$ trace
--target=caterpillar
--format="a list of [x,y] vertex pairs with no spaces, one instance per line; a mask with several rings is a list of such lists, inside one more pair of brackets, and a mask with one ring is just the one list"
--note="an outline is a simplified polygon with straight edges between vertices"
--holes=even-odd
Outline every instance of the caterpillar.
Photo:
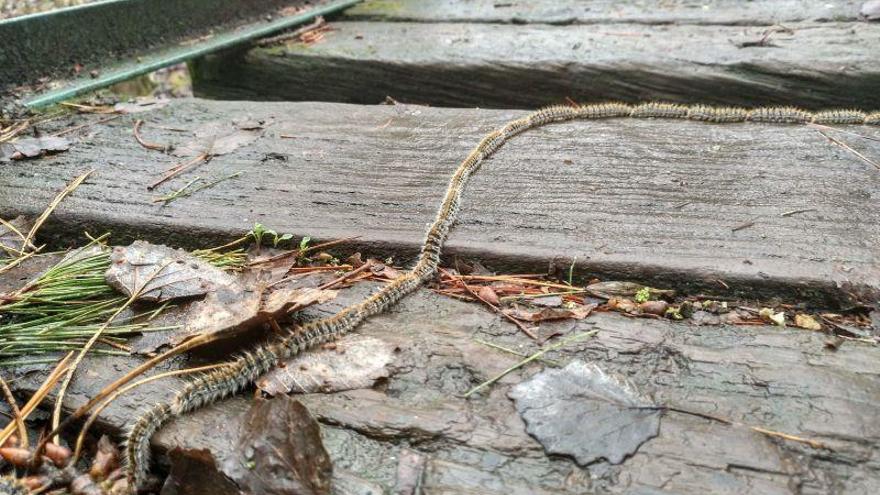
[[341,310],[333,316],[307,323],[294,333],[257,347],[222,366],[190,381],[167,403],[157,404],[141,415],[130,428],[125,447],[125,460],[130,489],[134,492],[144,477],[149,460],[149,442],[153,434],[170,418],[189,412],[234,394],[250,384],[280,361],[290,358],[354,330],[364,320],[389,308],[434,276],[439,264],[443,246],[459,211],[462,193],[469,179],[485,159],[490,156],[509,139],[527,130],[556,122],[583,119],[635,118],[678,119],[720,124],[746,122],[778,124],[843,124],[880,125],[880,112],[867,113],[856,110],[832,110],[813,113],[792,107],[763,107],[751,109],[651,102],[637,105],[609,103],[580,106],[549,106],[510,122],[485,136],[461,163],[452,175],[433,222],[427,232],[419,255],[412,269],[384,286],[364,300]]

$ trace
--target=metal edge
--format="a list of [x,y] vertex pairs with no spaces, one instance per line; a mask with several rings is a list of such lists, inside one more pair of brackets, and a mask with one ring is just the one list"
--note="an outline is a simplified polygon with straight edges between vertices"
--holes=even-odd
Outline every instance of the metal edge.
[[[105,74],[94,79],[75,82],[65,87],[47,92],[38,96],[24,100],[23,104],[30,109],[36,109],[52,105],[80,95],[160,69],[230,47],[308,22],[319,16],[328,15],[338,12],[361,2],[363,0],[340,0],[324,6],[316,7],[308,12],[276,20],[258,28],[248,29],[232,37],[205,41],[190,48],[161,59],[131,68]],[[93,4],[88,4],[77,7],[82,8],[94,5],[118,2],[124,0],[107,0]]]

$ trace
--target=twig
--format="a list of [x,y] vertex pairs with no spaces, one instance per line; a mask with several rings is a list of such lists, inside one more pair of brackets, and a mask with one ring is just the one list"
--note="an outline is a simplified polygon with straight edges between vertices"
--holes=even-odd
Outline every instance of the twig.
[[96,408],[85,422],[77,438],[74,453],[70,462],[71,465],[75,465],[80,456],[86,435],[89,429],[102,411],[112,402],[121,395],[130,390],[156,380],[168,377],[194,373],[196,372],[207,371],[221,367],[226,366],[226,363],[216,364],[180,370],[175,370],[161,373],[148,377],[127,385],[116,391],[111,395],[101,404]]
[[204,184],[198,186],[190,190],[186,190],[193,184],[202,178],[198,177],[179,190],[173,193],[154,200],[154,202],[163,201],[165,205],[177,199],[191,196],[193,194],[199,191],[210,188],[224,181],[240,176],[244,172],[240,171]]
[[299,249],[288,251],[266,258],[256,260],[247,264],[247,266],[254,266],[271,262],[291,256],[300,256],[308,252],[351,241],[359,238],[361,236],[355,236],[346,238],[339,239],[311,246],[304,249]]
[[141,126],[144,124],[144,121],[139,119],[134,123],[133,130],[133,134],[136,141],[143,147],[147,149],[165,152],[169,147],[160,144],[144,141],[140,135],[139,131]]
[[339,284],[364,271],[368,269],[372,268],[373,264],[371,261],[368,261],[359,267],[346,273],[339,277],[333,280],[318,287],[318,290],[324,290],[332,288]]
[[81,406],[57,426],[46,436],[50,437],[57,434],[75,421],[82,417],[97,404],[134,379],[160,363],[174,356],[217,340],[218,336],[214,333],[206,333],[193,338],[159,355],[152,357],[102,389],[85,404]]
[[324,17],[318,16],[313,22],[288,33],[283,33],[279,35],[255,41],[257,46],[263,47],[290,40],[297,38],[304,34],[322,27],[325,23]]
[[208,160],[210,156],[208,153],[202,153],[189,160],[178,164],[174,166],[163,174],[164,175],[146,188],[149,190],[153,190],[158,186],[184,172],[192,167]]
[[824,129],[831,130],[838,132],[855,136],[868,140],[876,141],[880,141],[880,138],[865,135],[850,131],[835,127],[812,123],[806,124],[811,127]]
[[[67,369],[67,364],[74,354],[72,350],[59,362],[43,383],[21,410],[23,421],[40,404],[49,392],[57,383],[64,374]],[[0,434],[0,445],[3,445],[14,432],[16,428],[15,423],[10,423]]]
[[[526,354],[491,342],[490,342],[479,339],[474,339],[475,342],[522,358],[530,357]],[[563,364],[554,360],[543,358],[538,358],[539,361],[549,364],[553,366],[560,366]]]
[[653,409],[676,412],[710,420],[733,426],[744,426],[755,432],[768,436],[804,444],[808,445],[813,448],[819,449],[834,450],[823,443],[818,441],[784,433],[771,430],[756,426],[744,425],[725,418],[706,413],[670,406],[658,405],[660,406],[652,406],[644,407],[644,409]]
[[571,295],[578,294],[588,293],[590,292],[582,288],[581,290],[575,290],[560,292],[529,294],[523,294],[508,296],[503,296],[498,299],[503,302],[520,300],[525,299],[537,299],[547,297]]
[[1,387],[6,400],[10,407],[13,414],[13,419],[19,431],[19,447],[28,448],[29,444],[27,430],[23,420],[22,413],[5,379],[0,376],[0,387]]
[[16,127],[0,135],[0,143],[5,142],[15,137],[20,133],[28,128],[31,124],[30,120],[26,120],[20,124]]
[[597,334],[599,330],[592,330],[592,331],[581,333],[567,338],[552,346],[543,349],[530,356],[492,378],[476,386],[464,394],[465,399],[476,392],[493,384],[508,374],[526,365],[527,364],[540,358],[545,354],[552,351],[557,350],[573,342],[588,338],[591,338]]
[[38,218],[27,235],[22,245],[21,251],[24,251],[30,243],[36,233],[48,217],[66,196],[74,191],[94,170],[92,169],[79,176],[71,183],[64,188],[53,200]]
[[31,257],[35,255],[40,250],[38,249],[28,253],[15,259],[7,264],[0,267],[0,274],[10,270],[22,262]]
[[521,331],[534,340],[538,340],[538,337],[522,322],[510,315],[504,312],[498,307],[493,304],[482,297],[465,282],[456,276],[442,269],[440,269],[443,274],[454,279],[458,279],[469,293],[497,313],[510,321],[520,328]]
[[174,200],[195,183],[202,179],[198,176],[187,183],[183,187],[165,195],[154,199],[153,201],[154,203],[163,202],[167,204]]
[[796,214],[815,211],[817,210],[814,208],[806,208],[804,209],[798,209],[785,212],[780,215],[780,216],[784,217],[788,217]]
[[830,136],[824,132],[817,129],[817,132],[833,143],[838,145],[850,152],[867,163],[871,165],[880,170],[880,164],[868,158],[845,143],[841,141],[836,138]]
[[731,229],[732,232],[736,232],[753,226],[755,225],[755,221],[750,221],[739,225],[732,228]]
[[[18,236],[22,241],[26,240],[25,235],[20,232],[16,227],[9,222],[0,218],[0,224],[11,232]],[[17,256],[21,256],[25,254],[25,250],[18,250],[4,244],[0,244],[0,248]],[[32,248],[32,245],[25,248]]]

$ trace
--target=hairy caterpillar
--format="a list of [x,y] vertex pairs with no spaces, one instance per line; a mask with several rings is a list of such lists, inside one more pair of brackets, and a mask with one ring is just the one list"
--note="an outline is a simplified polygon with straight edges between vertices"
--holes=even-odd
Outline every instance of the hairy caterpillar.
[[126,458],[130,489],[134,490],[142,480],[148,463],[150,437],[172,416],[183,414],[233,394],[252,383],[280,360],[287,359],[351,331],[367,318],[382,312],[416,289],[435,274],[439,264],[443,245],[457,216],[462,193],[470,177],[479,167],[481,163],[509,139],[524,131],[551,123],[578,119],[637,118],[677,119],[716,123],[751,122],[781,124],[851,124],[880,125],[880,112],[866,113],[856,110],[833,110],[814,113],[791,107],[764,107],[751,109],[657,103],[647,103],[633,106],[619,102],[583,106],[550,106],[508,123],[484,137],[453,173],[434,221],[427,232],[420,254],[412,270],[389,283],[364,301],[343,309],[333,316],[306,324],[298,332],[257,348],[193,380],[177,393],[170,404],[159,404],[151,408],[136,421],[129,432],[126,448]]

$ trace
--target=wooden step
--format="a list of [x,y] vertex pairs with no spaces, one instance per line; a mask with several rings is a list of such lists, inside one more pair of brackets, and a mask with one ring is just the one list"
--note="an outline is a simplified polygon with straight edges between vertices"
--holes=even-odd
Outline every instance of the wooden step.
[[[779,296],[827,305],[849,300],[850,294],[875,295],[880,287],[880,213],[875,206],[880,193],[880,171],[810,127],[750,124],[713,125],[692,122],[615,119],[550,125],[516,137],[485,163],[464,194],[464,204],[443,257],[447,264],[459,258],[480,260],[496,270],[547,270],[549,263],[566,273],[573,262],[575,276],[630,280],[731,297]],[[190,131],[203,124],[260,119],[269,122],[260,139],[229,154],[220,156],[151,193],[146,187],[180,159],[142,148],[132,137],[132,116],[85,128],[70,151],[36,160],[0,164],[0,216],[37,215],[74,176],[94,167],[95,173],[57,208],[44,229],[44,239],[63,246],[81,243],[83,229],[95,235],[110,229],[117,244],[139,238],[184,246],[210,246],[242,236],[256,221],[284,233],[324,240],[360,236],[349,245],[405,263],[416,254],[453,170],[487,132],[524,113],[513,111],[308,103],[225,102],[181,99],[149,114],[141,132],[147,141],[178,144],[192,140]],[[218,179],[239,171],[244,174],[163,207],[153,201],[158,196],[179,188],[195,177]],[[875,160],[880,152],[879,142],[836,131],[822,131]],[[60,129],[96,120],[97,116],[56,123]],[[870,126],[849,129],[877,139],[880,131]]]
[[[792,328],[727,326],[697,327],[688,324],[597,314],[576,322],[542,323],[542,334],[568,334],[598,330],[596,337],[551,354],[559,363],[581,358],[632,381],[639,391],[662,404],[727,418],[738,424],[729,425],[671,412],[663,416],[659,436],[642,445],[636,454],[617,467],[602,461],[582,469],[565,456],[548,456],[528,434],[507,393],[542,367],[537,362],[505,377],[488,392],[465,400],[464,391],[494,376],[522,359],[479,344],[475,338],[531,354],[538,348],[514,326],[477,304],[464,303],[421,289],[388,314],[369,319],[356,332],[396,350],[383,385],[373,389],[295,395],[322,424],[323,441],[333,460],[336,494],[403,493],[407,455],[421,457],[424,493],[567,494],[595,493],[596,488],[631,493],[660,493],[649,488],[664,485],[667,493],[686,494],[725,493],[786,493],[794,483],[807,493],[876,493],[880,488],[880,469],[875,461],[880,443],[880,425],[875,421],[880,392],[880,361],[876,346],[848,342],[835,351],[824,348],[824,334]],[[215,479],[245,456],[235,439],[253,399],[247,393],[172,421],[153,438],[157,455],[179,447],[178,456],[191,457],[195,473]],[[125,393],[102,412],[98,426],[119,438],[138,412],[182,387],[184,379],[172,376]],[[111,381],[139,363],[139,359],[115,356],[87,359],[65,397],[65,411],[73,410]],[[816,449],[760,435],[743,425],[756,426],[821,441],[833,450]],[[317,317],[369,292],[370,287],[360,283],[323,308],[309,308],[310,317]],[[34,391],[43,382],[41,374],[29,374],[10,382],[18,391]]]
[[388,96],[402,102],[459,107],[532,108],[569,99],[581,102],[662,100],[748,106],[771,104],[817,108],[849,106],[880,108],[880,58],[875,56],[880,39],[880,25],[862,22],[794,22],[784,26],[674,25],[631,22],[569,25],[437,22],[334,21],[322,40],[309,45],[299,43],[247,49],[208,56],[194,64],[194,92],[203,98],[380,103]]
[[858,20],[863,0],[845,0],[831,2],[824,0],[705,0],[698,2],[689,0],[639,1],[595,0],[588,2],[581,0],[539,0],[500,2],[496,0],[366,0],[345,12],[343,19],[416,22],[458,22],[529,24],[609,24],[618,23],[663,24],[750,25],[767,26],[775,24],[806,21],[825,22],[841,22]]

